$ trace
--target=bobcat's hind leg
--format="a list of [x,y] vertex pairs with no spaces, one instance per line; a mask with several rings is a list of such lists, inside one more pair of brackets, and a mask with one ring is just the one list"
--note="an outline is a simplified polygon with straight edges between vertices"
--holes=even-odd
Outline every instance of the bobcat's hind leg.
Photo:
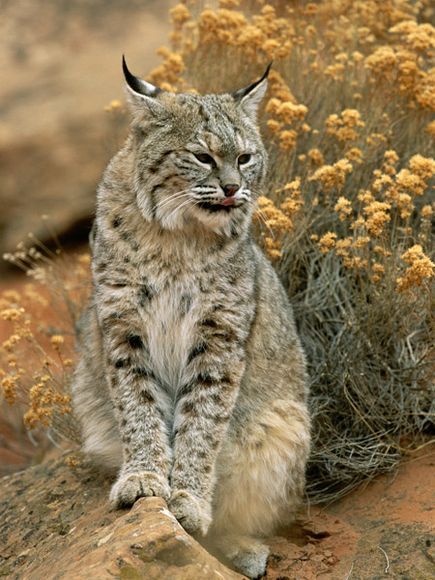
[[106,470],[114,473],[122,464],[122,453],[121,442],[111,401],[105,383],[104,374],[99,376],[86,359],[82,357],[76,369],[72,387],[72,394],[74,406],[74,412],[81,426],[82,446],[84,453],[89,455],[94,462]]
[[258,539],[272,534],[276,527],[292,521],[301,502],[305,481],[305,468],[310,446],[309,417],[305,406],[300,403],[280,400],[274,402],[269,409],[243,428],[241,438],[229,437],[219,457],[217,467],[217,481],[214,498],[213,522],[209,534],[209,539],[233,564],[236,569],[252,578],[259,576],[265,572],[268,550]]

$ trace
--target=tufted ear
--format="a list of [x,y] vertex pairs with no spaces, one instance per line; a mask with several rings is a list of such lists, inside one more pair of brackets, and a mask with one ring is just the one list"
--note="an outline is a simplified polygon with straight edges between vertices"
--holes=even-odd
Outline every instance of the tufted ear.
[[124,55],[122,57],[122,66],[128,92],[130,103],[136,111],[139,107],[143,111],[144,108],[148,108],[153,115],[160,115],[164,113],[165,109],[164,105],[155,98],[160,94],[163,93],[162,89],[155,86],[150,83],[139,78],[132,74],[128,68]]
[[261,78],[248,86],[232,93],[233,97],[245,111],[248,115],[256,119],[258,107],[265,94],[267,87],[267,78],[273,62],[270,62]]

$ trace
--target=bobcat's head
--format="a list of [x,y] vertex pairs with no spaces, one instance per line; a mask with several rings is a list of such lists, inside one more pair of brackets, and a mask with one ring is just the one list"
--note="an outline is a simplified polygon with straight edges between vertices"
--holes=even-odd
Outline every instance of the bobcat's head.
[[269,66],[261,78],[247,87],[228,94],[209,95],[177,94],[166,92],[131,74],[123,59],[123,66],[133,118],[131,142],[135,159],[134,187],[139,208],[146,220],[157,220],[164,229],[178,229],[195,220],[216,232],[231,236],[239,234],[251,217],[255,201],[265,177],[267,158],[257,125],[257,108],[266,91]]

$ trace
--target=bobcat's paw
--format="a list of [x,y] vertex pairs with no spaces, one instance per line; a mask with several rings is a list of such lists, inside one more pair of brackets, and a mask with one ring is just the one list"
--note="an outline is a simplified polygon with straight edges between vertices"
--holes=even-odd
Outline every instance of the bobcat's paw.
[[169,503],[169,507],[171,511],[186,531],[191,534],[205,536],[211,522],[211,506],[208,502],[193,495],[186,490],[178,490],[172,493]]
[[212,531],[211,541],[232,564],[237,571],[252,579],[260,577],[265,574],[269,552],[269,548],[258,540],[252,537],[246,536],[228,535],[219,533],[216,530]]
[[266,571],[267,560],[269,553],[269,548],[263,544],[259,543],[254,543],[248,548],[239,550],[236,555],[230,558],[234,566],[238,571],[252,579],[260,577],[264,575]]
[[113,507],[118,508],[128,507],[134,504],[135,501],[141,497],[148,497],[152,496],[161,497],[168,501],[170,494],[170,488],[168,482],[161,476],[156,473],[144,471],[144,472],[125,474],[121,474],[118,479],[112,487],[109,498]]

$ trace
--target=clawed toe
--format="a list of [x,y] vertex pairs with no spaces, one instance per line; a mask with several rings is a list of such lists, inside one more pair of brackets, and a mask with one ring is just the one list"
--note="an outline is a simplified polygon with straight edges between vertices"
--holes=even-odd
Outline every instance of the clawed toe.
[[169,499],[170,493],[170,489],[168,484],[163,477],[153,472],[142,472],[120,475],[118,479],[112,487],[110,495],[110,502],[114,508],[123,508],[132,506],[135,501],[141,497],[149,497],[154,496]]
[[209,527],[211,520],[211,510],[210,506],[206,501],[196,497],[192,494],[185,490],[178,490],[172,493],[169,503],[169,508],[180,523],[187,532],[193,535],[205,536]]

